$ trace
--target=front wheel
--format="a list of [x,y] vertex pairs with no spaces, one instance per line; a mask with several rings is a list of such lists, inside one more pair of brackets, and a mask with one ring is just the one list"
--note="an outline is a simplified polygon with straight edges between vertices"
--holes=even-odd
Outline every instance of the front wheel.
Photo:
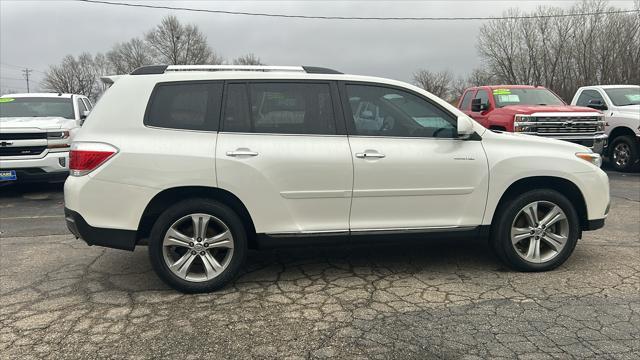
[[176,290],[190,293],[215,291],[228,283],[235,277],[244,261],[247,247],[247,236],[242,221],[235,212],[225,205],[212,200],[202,199],[194,199],[181,202],[169,208],[161,214],[152,228],[149,245],[150,260],[155,271],[162,280]]
[[611,164],[615,170],[623,172],[631,171],[638,162],[639,150],[637,144],[637,140],[632,137],[633,136],[619,136],[614,139],[611,144],[610,156]]
[[531,190],[518,196],[499,210],[492,231],[492,244],[498,257],[510,268],[521,271],[545,271],[553,269],[565,262],[575,248],[580,231],[578,215],[572,203],[556,190]]

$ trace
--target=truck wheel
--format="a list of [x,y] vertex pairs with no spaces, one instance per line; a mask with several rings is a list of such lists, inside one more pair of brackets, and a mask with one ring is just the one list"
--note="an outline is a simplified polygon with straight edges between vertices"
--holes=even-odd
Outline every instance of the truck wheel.
[[611,164],[615,170],[625,172],[633,170],[638,160],[638,148],[635,139],[627,135],[625,136],[618,136],[613,141],[610,148],[610,156]]
[[235,278],[245,260],[247,245],[247,235],[241,219],[236,213],[224,204],[209,199],[193,199],[183,201],[165,210],[158,218],[151,231],[149,246],[149,255],[153,269],[164,282],[178,291],[189,293],[208,292],[219,289]]
[[580,231],[578,215],[570,201],[557,191],[546,189],[539,189],[530,191],[520,195],[501,208],[498,213],[492,229],[492,245],[500,260],[512,269],[520,271],[545,271],[553,269],[565,262],[575,248]]

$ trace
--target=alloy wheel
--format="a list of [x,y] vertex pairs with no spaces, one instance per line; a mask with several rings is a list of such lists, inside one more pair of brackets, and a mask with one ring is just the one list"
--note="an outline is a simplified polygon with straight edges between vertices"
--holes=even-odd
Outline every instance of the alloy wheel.
[[622,168],[626,166],[630,159],[631,150],[628,144],[624,143],[625,142],[620,142],[614,147],[613,152],[613,160],[617,166]]
[[172,273],[184,280],[195,282],[201,282],[210,280],[220,275],[228,266],[233,256],[234,240],[229,228],[222,220],[207,214],[198,213],[185,216],[174,222],[167,231],[163,240],[163,255],[165,263]]
[[529,204],[524,207],[519,211],[514,220],[511,227],[511,239],[512,245],[518,255],[523,259],[529,262],[536,263],[543,263],[553,259],[561,252],[568,240],[569,232],[569,222],[567,217],[563,210],[557,205],[548,201],[537,201]]

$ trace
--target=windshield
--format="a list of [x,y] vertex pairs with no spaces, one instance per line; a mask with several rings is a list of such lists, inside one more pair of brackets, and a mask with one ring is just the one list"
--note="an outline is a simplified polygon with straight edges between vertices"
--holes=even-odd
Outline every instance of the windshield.
[[617,88],[605,89],[605,91],[614,105],[619,106],[640,105],[640,87],[634,87],[632,88]]
[[0,98],[0,118],[13,117],[61,117],[69,119],[74,119],[74,112],[72,102],[70,98],[48,98],[27,97],[23,98]]
[[547,89],[541,88],[528,88],[524,89],[506,88],[493,89],[493,93],[497,108],[498,107],[502,107],[510,105],[565,105],[565,103],[553,93]]

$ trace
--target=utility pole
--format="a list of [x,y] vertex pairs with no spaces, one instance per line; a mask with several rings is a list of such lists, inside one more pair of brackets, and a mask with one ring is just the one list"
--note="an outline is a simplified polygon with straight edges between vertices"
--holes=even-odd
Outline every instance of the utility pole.
[[22,70],[24,76],[26,80],[27,90],[28,94],[30,92],[29,83],[29,77],[30,73],[34,70],[26,68]]

